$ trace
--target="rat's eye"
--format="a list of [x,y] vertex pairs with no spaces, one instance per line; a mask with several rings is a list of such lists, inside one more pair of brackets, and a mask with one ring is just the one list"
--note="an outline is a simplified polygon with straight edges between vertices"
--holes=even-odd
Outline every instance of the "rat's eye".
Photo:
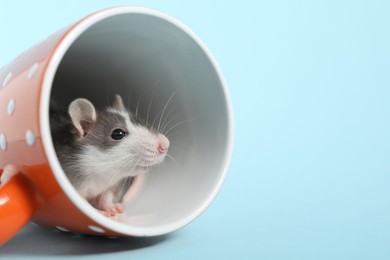
[[115,140],[119,140],[126,136],[127,134],[124,130],[120,129],[115,129],[111,134],[111,138]]

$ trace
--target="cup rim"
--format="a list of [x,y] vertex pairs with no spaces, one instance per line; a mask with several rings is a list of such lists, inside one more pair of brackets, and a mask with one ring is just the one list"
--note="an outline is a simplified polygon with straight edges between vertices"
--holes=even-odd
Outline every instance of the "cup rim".
[[[51,53],[48,64],[45,69],[40,98],[40,106],[39,110],[40,120],[39,124],[43,146],[50,166],[57,182],[66,195],[76,207],[88,217],[103,227],[112,231],[123,234],[133,236],[156,236],[169,233],[185,226],[202,214],[209,206],[219,192],[226,177],[232,156],[233,150],[233,139],[234,133],[233,111],[231,99],[226,83],[219,66],[210,51],[197,35],[185,25],[176,19],[164,13],[149,8],[129,6],[120,6],[111,8],[96,12],[88,16],[76,23],[67,30],[60,41]],[[107,218],[92,208],[88,202],[81,197],[67,178],[57,158],[55,150],[52,141],[50,129],[49,110],[50,99],[52,84],[59,65],[61,62],[66,52],[76,39],[89,28],[100,21],[120,14],[140,14],[149,15],[163,20],[169,22],[191,37],[206,55],[215,70],[220,81],[226,102],[229,125],[227,131],[228,141],[223,163],[222,174],[218,183],[203,205],[195,210],[192,215],[179,221],[161,226],[157,228],[141,227],[134,227],[127,223],[122,223],[118,221]]]

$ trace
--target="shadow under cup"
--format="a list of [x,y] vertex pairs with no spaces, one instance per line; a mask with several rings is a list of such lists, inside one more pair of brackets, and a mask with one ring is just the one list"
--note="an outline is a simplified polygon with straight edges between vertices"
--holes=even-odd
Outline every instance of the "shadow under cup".
[[[114,99],[114,94],[120,94],[128,107],[156,127],[160,124],[163,133],[169,137],[171,144],[168,155],[163,163],[152,169],[150,173],[137,177],[125,198],[126,214],[120,218],[120,222],[130,227],[143,230],[142,234],[153,235],[164,234],[184,226],[202,213],[214,198],[221,186],[227,171],[232,149],[232,114],[230,100],[224,81],[213,58],[197,37],[181,24],[165,17],[136,13],[126,13],[103,18],[96,22],[78,30],[64,43],[54,72],[50,96],[50,104],[65,109],[74,98],[84,97],[90,100],[98,107],[108,106]],[[72,197],[79,196],[73,188],[68,189],[62,184],[65,193]],[[63,171],[56,171],[55,176],[64,176]],[[54,156],[50,163],[60,165]]]

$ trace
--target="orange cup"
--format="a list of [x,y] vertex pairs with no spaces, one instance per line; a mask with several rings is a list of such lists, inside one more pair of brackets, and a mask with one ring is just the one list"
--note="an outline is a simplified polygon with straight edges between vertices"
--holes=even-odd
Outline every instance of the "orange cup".
[[[186,225],[200,215],[210,204],[221,187],[227,172],[232,153],[233,135],[233,121],[230,97],[220,70],[212,55],[198,37],[179,21],[157,11],[138,7],[116,7],[91,14],[78,22],[54,34],[20,55],[12,62],[0,70],[0,166],[2,170],[16,169],[17,173],[0,187],[0,244],[4,243],[30,220],[38,224],[57,228],[63,231],[110,236],[155,236],[169,233]],[[176,93],[169,112],[172,117],[169,121],[176,133],[170,147],[174,161],[166,161],[153,172],[137,177],[125,197],[124,206],[127,212],[118,219],[111,219],[101,214],[79,195],[66,176],[58,160],[53,144],[50,130],[49,109],[51,104],[67,106],[74,98],[84,97],[99,105],[105,105],[109,97],[119,94],[131,103],[137,103],[140,112],[156,118],[174,93]]]

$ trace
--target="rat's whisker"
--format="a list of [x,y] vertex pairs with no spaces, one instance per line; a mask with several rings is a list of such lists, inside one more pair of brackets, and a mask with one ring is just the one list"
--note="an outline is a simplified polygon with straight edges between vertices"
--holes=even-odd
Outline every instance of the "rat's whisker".
[[174,157],[169,154],[166,154],[166,158],[167,157],[173,161],[171,162],[173,162],[177,165],[179,165],[179,163]]
[[110,105],[110,98],[108,92],[106,95],[106,106],[109,107]]
[[169,135],[170,131],[171,131],[177,127],[184,124],[189,123],[193,121],[195,121],[195,119],[188,119],[190,120],[185,120],[177,123],[168,129],[165,133],[165,135]]
[[161,132],[163,132],[162,128],[163,130],[166,126],[166,122],[169,120],[170,116],[174,110],[174,107],[173,107],[171,108],[170,108],[168,112],[164,115],[166,116],[164,116],[158,131]]
[[[165,122],[163,127],[161,128],[160,132],[162,133],[166,132],[165,131],[169,126],[169,125],[182,115],[181,113],[180,113],[176,115],[169,120]],[[168,119],[168,114],[167,117]]]
[[138,99],[136,106],[135,115],[136,119],[137,118],[139,117],[138,113],[140,101],[141,99],[141,95]]
[[154,127],[156,121],[159,117],[162,112],[163,111],[159,111],[156,115],[151,125],[152,126]]
[[175,91],[169,98],[164,107],[163,108],[159,122],[157,129],[158,132],[160,130],[160,126],[162,121],[162,119],[167,108],[170,102],[175,95],[177,91]]
[[171,141],[175,139],[172,139],[172,135],[173,136],[180,132],[181,131],[174,131],[165,136]]
[[146,121],[149,125],[149,117],[152,101],[153,101],[154,93],[152,93],[151,98],[149,102],[147,112]]

